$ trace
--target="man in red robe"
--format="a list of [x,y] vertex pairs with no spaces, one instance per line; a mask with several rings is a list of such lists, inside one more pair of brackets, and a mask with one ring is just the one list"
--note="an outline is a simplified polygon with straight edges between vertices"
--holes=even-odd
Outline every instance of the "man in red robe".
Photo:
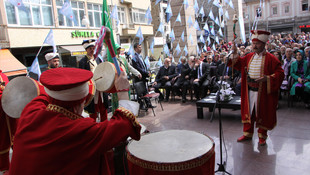
[[6,75],[2,73],[1,69],[0,71],[0,171],[4,172],[8,170],[9,170],[9,152],[11,147],[13,143],[13,137],[16,129],[17,121],[17,120],[6,115],[2,108],[1,102],[3,90],[5,89],[5,87],[9,81]]
[[25,174],[48,174],[52,175],[63,174],[104,174],[109,175],[113,173],[108,164],[106,153],[121,142],[126,140],[128,136],[139,141],[141,125],[136,121],[139,107],[138,103],[134,102],[128,100],[128,95],[129,83],[125,74],[122,72],[115,82],[115,86],[118,91],[119,104],[120,106],[115,112],[111,120],[97,123],[91,118],[84,118],[81,116],[86,98],[89,92],[89,86],[88,82],[93,76],[92,72],[83,69],[71,68],[60,68],[44,71],[41,76],[39,81],[44,85],[46,94],[41,94],[26,105],[21,115],[15,137],[14,144],[14,148],[10,172],[11,175]]
[[232,48],[235,54],[233,60],[230,60],[228,65],[242,72],[241,93],[241,112],[243,127],[243,135],[236,141],[240,142],[252,139],[254,128],[254,124],[256,121],[256,127],[258,128],[259,144],[264,145],[266,144],[267,134],[267,130],[270,130],[274,128],[276,124],[276,110],[278,102],[278,92],[284,77],[284,72],[278,59],[274,56],[265,50],[265,45],[268,40],[270,33],[265,31],[251,31],[252,35],[252,47],[255,52],[247,54],[245,57],[240,57],[236,54],[238,50],[234,44]]

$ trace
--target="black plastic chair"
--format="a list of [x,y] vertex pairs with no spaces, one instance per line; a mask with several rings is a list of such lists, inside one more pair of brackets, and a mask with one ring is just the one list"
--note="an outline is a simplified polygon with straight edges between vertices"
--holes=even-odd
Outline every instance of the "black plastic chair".
[[147,89],[146,90],[146,86],[143,81],[139,81],[141,82],[135,82],[133,85],[137,94],[138,99],[141,99],[137,101],[144,104],[140,104],[140,106],[145,105],[146,107],[146,112],[148,108],[149,107],[152,109],[154,116],[156,116],[154,109],[156,106],[151,105],[150,107],[149,105],[148,107],[147,101],[151,102],[151,99],[155,99],[155,101],[159,103],[161,105],[162,111],[163,109],[160,99],[159,101],[159,98],[160,94],[158,93],[149,93]]

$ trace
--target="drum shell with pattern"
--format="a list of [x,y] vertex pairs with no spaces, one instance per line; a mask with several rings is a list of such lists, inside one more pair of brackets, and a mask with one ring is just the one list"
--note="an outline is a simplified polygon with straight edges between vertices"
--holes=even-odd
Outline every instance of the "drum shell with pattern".
[[181,130],[168,130],[149,134],[142,136],[140,141],[131,141],[126,148],[128,167],[128,171],[130,175],[146,175],[150,174],[155,175],[195,175],[193,174],[207,175],[214,174],[215,159],[214,142],[210,137],[193,131]]

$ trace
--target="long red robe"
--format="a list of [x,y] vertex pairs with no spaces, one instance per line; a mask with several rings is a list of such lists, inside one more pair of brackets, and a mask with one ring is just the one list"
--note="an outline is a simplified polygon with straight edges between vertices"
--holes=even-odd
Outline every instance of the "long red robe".
[[[7,116],[4,111],[3,111],[1,102],[2,96],[3,91],[0,88],[0,171],[7,170],[9,169],[9,154],[10,148],[13,142],[13,137],[16,129],[17,123],[17,119],[12,118]],[[8,79],[6,75],[4,75],[0,70],[0,76],[1,81],[5,81],[6,83],[7,84],[9,80]]]
[[[276,125],[277,120],[276,117],[276,110],[278,102],[278,91],[281,85],[284,78],[284,72],[278,59],[270,53],[266,52],[263,56],[262,61],[261,73],[261,77],[267,74],[267,81],[259,84],[257,103],[256,127],[264,129],[269,130],[273,129]],[[241,89],[241,111],[242,123],[251,123],[251,117],[248,92],[248,85],[246,80],[247,78],[247,73],[249,69],[249,64],[254,56],[254,52],[248,54],[244,57],[240,57],[234,64],[234,68],[240,71],[242,76]],[[232,66],[232,61],[230,60],[227,66]]]
[[110,171],[107,164],[102,167],[102,159],[106,153],[119,143],[125,140],[129,136],[136,140],[140,140],[140,131],[141,127],[132,113],[124,108],[118,108],[111,120],[97,123],[91,118],[84,118],[60,107],[49,104],[45,95],[40,95],[30,102],[25,108],[22,113],[16,133],[12,161],[10,171],[10,175],[23,174],[48,174],[52,175],[61,174],[105,174],[109,175]]

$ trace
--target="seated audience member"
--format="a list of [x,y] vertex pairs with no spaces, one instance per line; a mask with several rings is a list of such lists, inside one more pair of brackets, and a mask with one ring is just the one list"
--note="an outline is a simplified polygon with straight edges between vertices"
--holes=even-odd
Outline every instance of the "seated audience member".
[[[226,70],[224,70],[225,66],[226,63],[229,58],[225,58],[223,63],[218,66],[217,71],[217,80],[221,80],[223,75],[223,81],[225,81],[231,85],[232,85],[233,80],[234,78],[239,76],[239,71],[235,70],[232,69],[232,67],[228,67],[227,65]],[[224,71],[224,76],[223,74]]]
[[282,69],[283,67],[285,77],[284,78],[283,82],[281,86],[281,89],[286,89],[288,85],[288,79],[290,75],[290,68],[292,63],[296,60],[292,55],[293,53],[292,54],[292,50],[291,48],[287,48],[285,52],[285,56],[283,62]]
[[178,75],[176,71],[176,67],[172,65],[171,66],[171,62],[170,58],[166,58],[163,66],[161,66],[156,76],[155,81],[153,84],[154,89],[155,87],[155,92],[160,93],[160,98],[161,100],[164,98],[162,94],[159,90],[159,88],[165,88],[166,92],[165,102],[169,100],[170,92],[172,87],[171,80]]
[[[207,94],[209,89],[210,79],[211,79],[210,74],[210,64],[202,62],[200,59],[196,60],[195,65],[192,71],[191,72],[191,76],[194,78],[193,83],[195,94],[196,99],[199,100],[200,98],[200,91],[202,91],[201,98],[205,97]],[[209,59],[209,56],[208,57]]]
[[[185,57],[181,57],[181,65],[179,77],[173,85],[173,91],[178,94],[180,94],[182,93],[182,101],[184,104],[186,101],[186,94],[188,87],[189,89],[190,81],[190,75],[191,69]],[[182,92],[181,92],[180,93],[180,89],[182,89]]]
[[293,95],[298,95],[303,98],[304,102],[306,107],[309,108],[310,90],[310,69],[308,61],[304,60],[304,54],[302,50],[297,50],[296,53],[296,61],[292,63],[291,68],[291,75],[294,80],[294,83],[292,87],[291,86],[290,94]]
[[119,102],[120,107],[116,110],[111,119],[103,122],[97,123],[91,118],[84,118],[81,116],[85,102],[89,100],[90,90],[89,81],[92,77],[93,73],[87,70],[74,68],[60,68],[44,71],[41,76],[40,81],[45,89],[46,94],[43,93],[32,100],[24,109],[19,120],[19,125],[16,132],[14,140],[14,150],[9,174],[13,175],[18,174],[42,174],[46,175],[63,174],[105,174],[109,175],[113,173],[109,166],[110,162],[105,155],[114,147],[129,137],[139,141],[141,127],[136,119],[139,105],[135,102],[129,101],[127,91],[130,85],[124,72],[115,80],[115,86],[118,92]]
[[215,64],[211,61],[213,60],[212,55],[208,55],[206,59],[206,60],[205,64],[206,62],[208,65],[212,65]]

